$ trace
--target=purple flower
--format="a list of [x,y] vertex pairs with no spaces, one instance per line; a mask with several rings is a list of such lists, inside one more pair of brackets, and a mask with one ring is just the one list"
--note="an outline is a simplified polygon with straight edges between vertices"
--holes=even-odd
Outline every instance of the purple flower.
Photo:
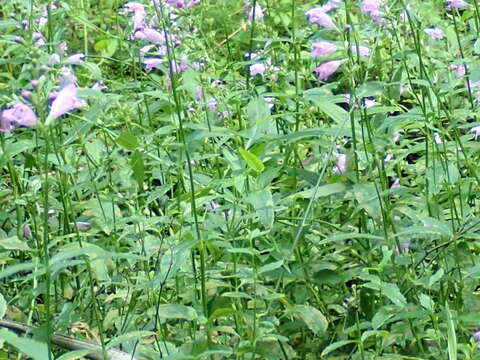
[[218,104],[217,103],[216,99],[214,98],[209,98],[207,104],[209,109],[212,111],[216,109]]
[[321,6],[322,10],[326,13],[339,7],[343,0],[330,0],[325,3],[325,4]]
[[36,22],[39,26],[40,28],[44,26],[48,23],[48,18],[46,17],[41,17],[37,19]]
[[446,0],[447,5],[449,9],[462,9],[466,8],[470,6],[468,3],[463,0]]
[[75,225],[79,231],[87,231],[91,228],[92,224],[89,222],[77,221],[76,220]]
[[383,24],[383,19],[381,16],[380,9],[382,1],[383,0],[363,0],[361,4],[361,11],[364,13],[369,15],[373,20],[379,24]]
[[83,60],[85,56],[83,53],[77,53],[67,58],[66,61],[67,64],[80,64],[84,62],[84,60]]
[[60,70],[60,86],[63,87],[66,85],[75,83],[77,79],[76,77],[69,68],[66,67],[62,67]]
[[398,178],[396,179],[395,180],[390,187],[392,189],[397,188],[401,186],[400,184],[400,180]]
[[334,29],[335,25],[329,15],[327,15],[325,11],[320,7],[314,7],[306,12],[305,15],[309,17],[309,21],[310,23],[314,23],[320,26],[324,27],[328,29]]
[[196,5],[200,3],[201,0],[190,0],[187,5],[188,9],[189,8]]
[[73,84],[69,84],[62,88],[53,102],[51,106],[50,112],[48,116],[46,121],[46,125],[50,124],[57,118],[73,110],[81,107],[85,105],[85,101],[77,96],[77,87]]
[[478,342],[476,343],[480,343],[480,330],[476,330],[473,334],[474,339]]
[[2,111],[1,115],[2,121],[2,126],[0,126],[2,130],[10,131],[11,126],[27,126],[27,127],[36,125],[37,119],[36,115],[31,108],[27,105],[21,102],[18,102],[10,108]]
[[252,7],[249,12],[248,15],[248,20],[251,21],[255,20],[259,21],[263,21],[264,19],[264,14],[263,10],[259,4],[256,4],[255,7]]
[[449,70],[455,70],[456,76],[457,77],[459,78],[462,77],[466,74],[466,68],[465,64],[459,64],[461,65],[453,64],[448,67]]
[[473,127],[472,127],[470,131],[475,134],[475,140],[477,140],[477,139],[480,135],[480,126],[475,126]]
[[182,55],[179,66],[179,71],[181,72],[185,72],[188,68],[188,58],[186,54]]
[[252,64],[249,69],[250,71],[250,75],[252,76],[261,75],[265,72],[265,68],[266,69],[264,64]]
[[[149,28],[146,28],[140,31],[144,34],[144,39],[152,43],[159,44],[165,43],[165,39],[164,35],[157,31],[153,29]],[[139,31],[138,30],[135,34],[136,37]]]
[[360,45],[358,46],[355,45],[351,46],[351,51],[355,54],[357,54],[362,57],[368,57],[370,54],[370,50],[368,47]]
[[336,51],[337,50],[337,46],[329,42],[325,41],[316,41],[312,43],[312,54],[311,52],[312,57],[318,57],[327,55]]
[[367,109],[373,107],[377,105],[377,101],[376,103],[375,99],[370,99],[366,98],[363,100],[364,104],[364,108]]
[[60,58],[59,54],[56,53],[52,54],[49,58],[49,63],[52,64],[56,64],[60,62]]
[[370,15],[372,12],[376,12],[380,10],[381,2],[381,0],[363,0],[361,4],[361,10],[363,13],[368,14]]
[[424,29],[424,32],[430,37],[435,40],[439,40],[443,39],[444,33],[442,29],[438,27],[432,27],[434,28],[430,28]]
[[31,83],[32,87],[37,87],[39,85],[39,81],[36,79],[32,79],[30,83]]
[[345,173],[347,170],[347,156],[344,154],[337,154],[337,162],[335,166],[334,166],[332,170],[334,173],[341,174]]
[[29,225],[30,224],[25,224],[22,230],[22,234],[24,239],[28,240],[32,238],[32,234],[31,229]]
[[144,45],[141,49],[140,47],[139,53],[141,58],[142,56],[142,58],[155,46],[153,45],[149,45],[145,46]]
[[146,58],[148,59],[144,59],[143,63],[145,64],[145,67],[147,71],[149,71],[155,69],[162,63],[162,59],[156,58]]
[[53,101],[52,102],[56,99],[58,95],[58,91],[52,91],[49,95],[49,101]]
[[135,29],[139,29],[144,27],[144,21],[146,14],[145,9],[143,4],[136,2],[129,2],[124,5],[124,9],[125,8],[129,11],[134,13],[133,17],[132,17],[134,28]]
[[342,61],[340,60],[333,60],[322,64],[315,69],[316,74],[317,73],[319,81],[320,80],[325,80],[329,78],[338,68],[341,65]]
[[57,47],[60,54],[62,54],[68,50],[68,46],[66,42],[61,42],[63,43],[60,43]]
[[107,86],[102,82],[97,82],[93,84],[92,87],[93,90],[97,90],[99,91],[106,90],[107,88]]
[[42,46],[46,45],[45,39],[41,33],[39,32],[33,32],[32,35],[34,42],[35,40],[35,45],[39,47]]
[[197,86],[195,90],[194,96],[196,101],[200,102],[203,98],[203,94],[201,86]]
[[21,97],[25,99],[29,99],[32,93],[32,91],[30,90],[22,90],[21,93]]

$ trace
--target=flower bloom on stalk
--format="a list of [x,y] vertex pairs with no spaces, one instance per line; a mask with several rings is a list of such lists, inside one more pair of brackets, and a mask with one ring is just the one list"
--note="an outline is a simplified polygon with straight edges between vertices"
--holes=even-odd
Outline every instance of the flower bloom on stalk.
[[309,21],[310,23],[314,23],[322,27],[324,27],[328,29],[333,29],[336,27],[331,18],[321,7],[314,7],[306,12],[305,15],[309,17]]
[[363,100],[364,104],[364,108],[366,109],[371,108],[377,105],[377,101],[376,103],[375,99],[370,99],[366,98]]
[[392,189],[400,187],[400,181],[398,178],[396,179],[395,180],[390,187]]
[[68,46],[66,42],[61,42],[57,47],[60,54],[62,54],[68,50]]
[[261,75],[265,72],[265,68],[266,69],[264,64],[252,64],[249,69],[250,71],[250,75],[252,76]]
[[145,64],[145,69],[148,71],[155,69],[162,63],[162,59],[156,58],[146,58],[148,59],[144,59],[143,63]]
[[209,98],[208,102],[207,104],[209,109],[212,111],[216,109],[218,104],[215,98]]
[[92,224],[89,222],[80,221],[76,221],[75,224],[76,228],[80,231],[87,231],[91,228]]
[[29,99],[32,93],[32,91],[30,90],[22,90],[21,93],[21,97],[25,99]]
[[325,3],[325,4],[321,6],[321,9],[326,13],[330,11],[338,8],[343,1],[344,0],[330,0]]
[[361,11],[365,14],[369,15],[373,20],[379,24],[381,24],[383,21],[380,14],[380,9],[382,1],[383,0],[363,0],[361,4]]
[[197,86],[194,93],[195,100],[199,102],[200,101],[203,99],[203,92],[201,86]]
[[139,38],[141,40],[146,40],[152,43],[157,44],[161,44],[165,42],[165,40],[164,35],[157,31],[153,29],[149,28],[145,28],[145,29],[138,31],[135,33],[135,37]]
[[61,75],[60,76],[60,86],[63,87],[69,84],[73,84],[75,83],[77,79],[76,77],[69,68],[65,67],[62,67],[60,70]]
[[141,58],[142,56],[142,58],[155,46],[153,45],[149,45],[145,46],[144,45],[141,49],[140,47],[139,53]]
[[312,43],[312,54],[311,52],[312,57],[319,57],[327,55],[336,51],[337,50],[337,46],[329,42],[325,41],[316,41]]
[[85,56],[83,53],[77,53],[67,58],[66,61],[67,64],[80,64],[84,62],[84,60],[83,60]]
[[249,11],[248,16],[248,20],[251,21],[257,20],[258,21],[263,21],[264,19],[264,14],[263,10],[259,4],[256,4],[254,8],[253,6]]
[[358,45],[354,45],[350,48],[352,52],[353,53],[362,57],[366,57],[370,56],[370,49],[367,47],[362,45],[356,46]]
[[192,7],[200,3],[201,0],[190,0],[187,5],[187,9],[188,8]]
[[144,21],[146,13],[145,10],[144,5],[140,3],[136,2],[129,2],[124,5],[124,8],[131,12],[135,13],[134,14],[132,18],[134,29],[144,28]]
[[472,127],[470,131],[475,134],[475,140],[477,140],[477,139],[480,135],[480,126],[475,126],[473,127]]
[[39,47],[41,46],[45,46],[46,44],[45,40],[43,36],[40,32],[33,32],[32,37],[33,35],[33,40],[35,41],[35,45]]
[[480,346],[480,330],[476,330],[473,334],[473,336],[476,341],[478,346]]
[[180,62],[179,67],[180,72],[184,72],[187,71],[188,67],[188,58],[186,54],[182,55]]
[[448,67],[449,70],[455,70],[456,77],[460,78],[466,74],[466,67],[464,64],[456,65],[458,64],[453,64]]
[[437,27],[432,27],[434,28],[430,28],[424,29],[424,32],[430,37],[435,40],[439,40],[443,39],[444,33],[444,32],[441,28]]
[[448,0],[446,1],[448,9],[462,9],[466,8],[470,6],[468,3],[463,0]]
[[49,63],[52,64],[56,64],[60,62],[60,58],[59,54],[55,53],[53,53],[49,58]]
[[13,126],[23,126],[28,127],[36,125],[37,121],[37,117],[31,108],[27,105],[21,102],[18,102],[10,108],[2,111],[0,115],[0,132],[9,132]]
[[315,73],[316,71],[319,80],[325,80],[329,78],[333,73],[335,73],[339,66],[341,65],[342,61],[340,60],[333,60],[322,64],[316,68],[315,69]]
[[434,133],[434,140],[437,145],[443,144],[442,143],[442,139],[438,133]]
[[92,89],[95,90],[99,91],[106,90],[107,88],[107,86],[102,82],[97,82],[92,85]]
[[73,84],[69,84],[64,87],[60,91],[57,95],[51,106],[50,112],[48,116],[46,122],[46,126],[53,122],[53,120],[73,110],[81,107],[85,105],[85,101],[77,96],[77,87]]
[[337,162],[335,166],[334,166],[332,170],[334,173],[341,174],[345,173],[347,169],[347,158],[346,154],[337,154]]

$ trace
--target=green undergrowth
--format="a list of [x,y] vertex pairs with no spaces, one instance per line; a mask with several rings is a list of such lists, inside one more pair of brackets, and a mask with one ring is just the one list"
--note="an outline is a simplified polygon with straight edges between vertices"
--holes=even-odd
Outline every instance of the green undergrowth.
[[[299,0],[252,0],[248,6],[260,5],[264,17],[249,20],[241,0],[205,0],[184,9],[162,2],[143,1],[146,25],[168,39],[156,44],[137,38],[130,11],[118,0],[33,1],[11,0],[0,3],[0,107],[5,115],[19,101],[29,106],[38,118],[35,126],[17,126],[0,134],[0,316],[40,327],[31,339],[0,329],[0,358],[21,358],[20,352],[34,359],[78,358],[46,340],[53,332],[96,341],[106,349],[114,345],[142,359],[480,359],[474,334],[480,320],[478,243],[480,227],[479,176],[476,164],[480,157],[478,117],[480,90],[479,7],[471,0],[466,8],[449,9],[442,0],[383,1],[378,16],[361,9],[365,1],[345,0],[327,13],[335,27],[311,23],[304,12],[328,2]],[[64,89],[68,74],[74,75],[79,97],[85,104],[53,117],[51,92]],[[312,43],[323,40],[335,45],[337,50],[319,57],[312,56]],[[318,65],[340,60],[338,68],[324,79]],[[68,56],[83,52],[84,61],[68,64]],[[425,29],[442,28],[442,38],[431,37]],[[154,69],[146,69],[146,59],[162,59]],[[368,56],[354,50],[358,46],[368,47]],[[69,46],[62,55],[58,47],[63,41]],[[254,74],[255,65],[263,65],[263,72]],[[59,62],[52,61],[51,54],[60,54]],[[155,45],[143,57],[140,51]]]

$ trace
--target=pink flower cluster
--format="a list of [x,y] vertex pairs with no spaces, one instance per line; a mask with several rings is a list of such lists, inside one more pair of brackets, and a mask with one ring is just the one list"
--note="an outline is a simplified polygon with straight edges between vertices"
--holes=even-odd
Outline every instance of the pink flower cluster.
[[381,15],[380,9],[382,4],[382,0],[362,0],[360,7],[361,11],[365,14],[369,15],[373,20],[379,24],[382,24],[384,21]]
[[27,105],[22,102],[17,102],[11,107],[4,110],[0,113],[0,132],[9,132],[15,127],[30,127],[36,125],[37,121],[37,118],[33,110]]
[[[151,43],[141,47],[139,52],[145,66],[146,71],[154,70],[164,63],[163,56],[167,55],[167,40],[171,46],[174,43],[179,46],[181,43],[174,34],[171,34],[157,30],[154,25],[157,22],[152,20],[148,25],[145,20],[147,13],[144,5],[138,2],[129,2],[124,5],[124,10],[129,13],[133,13],[132,18],[133,28],[133,38],[140,41],[145,41]],[[174,73],[187,71],[188,66],[188,59],[184,55],[179,63],[172,61],[169,65]],[[198,4],[201,0],[190,0],[187,4],[182,0],[167,0],[167,4],[174,5],[180,9],[187,8]],[[146,57],[149,53],[153,56]]]

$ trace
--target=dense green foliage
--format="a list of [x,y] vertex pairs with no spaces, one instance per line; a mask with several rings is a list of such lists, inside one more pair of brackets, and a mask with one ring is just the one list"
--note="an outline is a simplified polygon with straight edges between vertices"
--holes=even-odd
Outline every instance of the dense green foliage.
[[[204,0],[180,10],[175,4],[141,0],[145,13],[116,0],[83,0],[67,1],[5,0],[0,3],[0,123],[0,316],[41,327],[33,340],[18,338],[0,329],[0,358],[15,358],[19,351],[35,359],[76,358],[45,340],[53,331],[117,346],[144,359],[480,359],[473,333],[480,324],[478,243],[480,227],[479,175],[476,164],[480,157],[478,117],[480,94],[480,6],[473,0],[465,7],[441,0],[383,0],[379,13],[368,9],[369,1],[250,0]],[[37,121],[34,127],[14,111],[20,101],[34,111]],[[317,5],[339,5],[325,12],[319,20],[305,13]],[[332,50],[312,57],[312,46],[322,53],[321,40],[329,42]],[[152,34],[135,27],[135,16],[155,30]],[[68,58],[82,52],[85,58]]]

